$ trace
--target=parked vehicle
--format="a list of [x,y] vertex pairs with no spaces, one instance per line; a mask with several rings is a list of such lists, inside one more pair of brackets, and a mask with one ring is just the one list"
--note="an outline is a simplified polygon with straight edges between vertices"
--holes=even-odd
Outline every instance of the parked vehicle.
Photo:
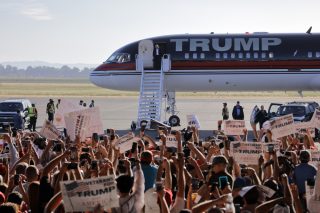
[[17,110],[20,110],[20,112],[25,121],[25,128],[27,128],[29,124],[29,119],[27,111],[28,107],[31,107],[31,103],[30,100],[26,99],[19,99],[15,100],[7,100],[0,102],[0,127],[4,128],[9,126],[13,126],[14,124],[14,120],[13,118],[14,116],[17,112]]
[[268,114],[269,118],[277,117],[289,114],[293,114],[294,121],[296,122],[300,122],[309,121],[312,117],[315,110],[315,109],[319,107],[319,104],[315,102],[298,102],[294,101],[296,102],[289,102],[284,104],[276,103],[271,103],[268,110]]

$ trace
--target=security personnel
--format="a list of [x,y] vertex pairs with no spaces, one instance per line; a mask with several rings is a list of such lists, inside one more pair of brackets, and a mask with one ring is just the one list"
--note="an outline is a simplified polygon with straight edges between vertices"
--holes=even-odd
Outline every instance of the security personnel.
[[35,131],[36,128],[37,116],[38,113],[36,107],[35,109],[35,104],[32,104],[32,106],[28,108],[28,115],[30,119],[30,123],[29,128],[30,131]]
[[47,109],[46,111],[48,115],[48,121],[53,122],[54,118],[55,108],[54,101],[51,99],[50,99],[48,104],[47,105]]

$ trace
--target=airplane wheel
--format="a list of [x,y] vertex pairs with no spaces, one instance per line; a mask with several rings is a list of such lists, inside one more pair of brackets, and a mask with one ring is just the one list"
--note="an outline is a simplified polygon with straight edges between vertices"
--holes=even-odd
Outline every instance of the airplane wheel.
[[169,122],[170,126],[174,126],[172,127],[176,126],[180,126],[180,118],[176,115],[172,115],[171,117],[170,115]]

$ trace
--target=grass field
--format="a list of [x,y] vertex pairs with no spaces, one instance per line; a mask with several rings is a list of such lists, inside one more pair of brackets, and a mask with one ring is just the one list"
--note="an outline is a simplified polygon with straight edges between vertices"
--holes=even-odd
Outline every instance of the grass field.
[[[110,90],[97,87],[89,82],[87,79],[0,79],[0,97],[39,97],[52,96],[61,97],[65,96],[74,97],[95,97],[118,96],[138,96],[138,92],[131,92]],[[177,96],[190,97],[195,98],[200,97],[224,98],[251,97],[257,99],[261,99],[269,97],[276,97],[280,98],[291,97],[300,97],[297,92],[223,92],[208,92],[190,93],[185,92],[183,93],[177,93]],[[303,92],[304,97],[313,98],[320,98],[320,92]]]

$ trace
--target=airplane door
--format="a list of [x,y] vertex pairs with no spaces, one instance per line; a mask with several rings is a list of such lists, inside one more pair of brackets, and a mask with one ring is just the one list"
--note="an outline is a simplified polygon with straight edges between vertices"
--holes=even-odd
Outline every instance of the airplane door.
[[152,69],[153,67],[153,54],[154,48],[153,41],[151,40],[143,40],[139,42],[138,50],[138,54],[142,56],[144,65],[145,70],[146,69]]

